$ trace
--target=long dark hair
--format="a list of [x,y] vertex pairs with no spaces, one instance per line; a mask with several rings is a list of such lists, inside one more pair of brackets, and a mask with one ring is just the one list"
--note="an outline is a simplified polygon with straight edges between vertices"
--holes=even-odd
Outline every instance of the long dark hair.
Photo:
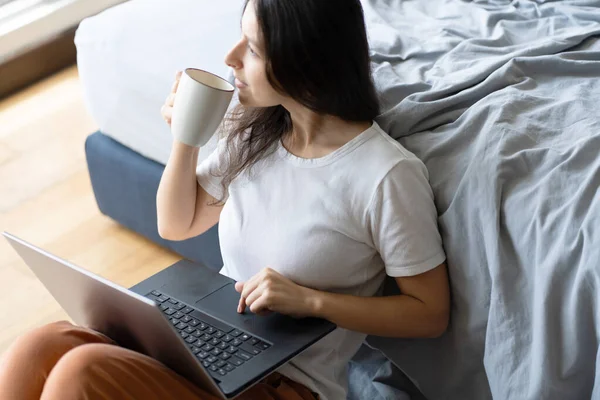
[[[273,88],[318,114],[335,116],[350,122],[371,122],[379,113],[379,104],[370,69],[369,49],[362,7],[359,0],[253,0],[263,41],[267,78]],[[239,105],[230,113],[224,126],[229,133],[227,144],[229,161],[222,174],[222,187],[226,191],[231,182],[241,173],[249,169],[258,161],[275,149],[274,144],[285,136],[292,133],[292,121],[289,113],[282,105],[263,108],[246,107]],[[250,3],[246,0],[244,10]]]

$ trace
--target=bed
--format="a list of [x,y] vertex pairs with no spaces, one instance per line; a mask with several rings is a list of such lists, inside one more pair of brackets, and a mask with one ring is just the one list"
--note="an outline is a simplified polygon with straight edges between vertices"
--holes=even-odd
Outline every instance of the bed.
[[[369,337],[350,365],[350,399],[568,399],[600,398],[599,346],[600,330],[600,190],[600,0],[545,1],[363,0],[369,36],[374,79],[384,107],[378,123],[427,164],[450,270],[453,301],[449,331],[437,340],[406,340]],[[177,69],[197,65],[224,76],[230,76],[221,59],[239,34],[240,0],[179,0],[175,2],[152,0],[132,0],[82,22],[77,32],[78,65],[88,108],[100,127],[86,142],[89,171],[100,210],[115,220],[186,257],[219,268],[221,262],[215,229],[189,241],[177,243],[162,240],[156,232],[154,195],[170,148],[170,133],[158,114]],[[201,160],[212,150],[214,142],[201,153]],[[394,284],[389,284],[385,293],[394,294]]]

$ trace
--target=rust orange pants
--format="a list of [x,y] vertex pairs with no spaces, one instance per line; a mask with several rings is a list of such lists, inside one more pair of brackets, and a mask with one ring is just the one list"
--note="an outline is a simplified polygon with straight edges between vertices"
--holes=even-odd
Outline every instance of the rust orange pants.
[[[35,329],[19,337],[0,359],[0,400],[31,400],[35,399],[52,400],[116,399],[145,400],[157,399],[166,400],[218,400],[214,396],[197,387],[156,360],[144,355],[118,346],[109,338],[97,332],[61,321]],[[277,373],[273,373],[236,398],[242,400],[313,400],[318,397],[304,386]]]

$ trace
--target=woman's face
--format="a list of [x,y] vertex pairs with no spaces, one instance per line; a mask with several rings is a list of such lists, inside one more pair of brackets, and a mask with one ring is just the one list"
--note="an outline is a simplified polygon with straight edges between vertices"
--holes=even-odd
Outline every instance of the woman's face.
[[256,16],[254,2],[250,1],[247,6],[243,15],[241,24],[242,34],[240,41],[230,50],[225,59],[226,64],[233,68],[236,79],[235,83],[238,90],[240,103],[245,106],[254,107],[269,107],[281,104],[283,99],[282,96],[275,91],[268,81],[266,73],[266,65],[262,41],[262,37]]

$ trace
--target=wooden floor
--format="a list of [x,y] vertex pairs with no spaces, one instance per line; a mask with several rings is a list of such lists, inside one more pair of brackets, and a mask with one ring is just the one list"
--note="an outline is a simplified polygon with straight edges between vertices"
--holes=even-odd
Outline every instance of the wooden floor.
[[[119,225],[99,212],[93,194],[85,160],[84,143],[86,136],[98,128],[84,105],[77,69],[73,65],[42,82],[0,102],[0,231],[7,231],[125,287],[129,287],[175,262],[179,257]],[[57,319],[69,319],[56,302],[20,259],[3,237],[0,238],[0,355],[17,336],[29,329]]]

